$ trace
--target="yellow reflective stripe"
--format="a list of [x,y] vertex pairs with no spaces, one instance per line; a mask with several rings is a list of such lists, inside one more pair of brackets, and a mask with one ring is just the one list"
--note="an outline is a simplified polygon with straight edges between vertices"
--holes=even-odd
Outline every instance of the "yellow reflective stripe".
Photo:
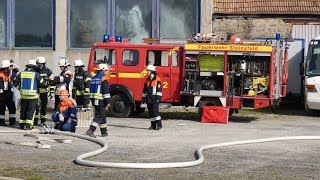
[[90,92],[90,89],[89,88],[85,88],[84,91],[86,92]]
[[48,88],[39,88],[39,92],[42,93],[48,92]]
[[25,123],[33,125],[33,120],[26,120]]
[[28,90],[22,89],[21,91],[20,89],[20,94],[23,95],[29,95],[30,96],[38,94],[37,93],[37,91],[35,90]]
[[89,77],[88,76],[85,80],[85,82],[90,81],[91,81],[91,78]]
[[100,128],[107,128],[107,124],[100,124]]
[[35,95],[31,95],[33,96],[27,95],[20,95],[20,98],[23,99],[38,99],[39,97],[39,95],[37,94]]
[[143,78],[145,75],[142,73],[119,73],[119,78]]
[[21,78],[32,78],[33,80],[34,76],[34,72],[27,72],[25,71],[21,73]]
[[102,94],[98,93],[91,93],[90,96],[90,98],[93,98],[102,100],[103,98]]
[[19,123],[26,123],[26,120],[19,119]]
[[47,118],[47,115],[41,115],[40,118]]

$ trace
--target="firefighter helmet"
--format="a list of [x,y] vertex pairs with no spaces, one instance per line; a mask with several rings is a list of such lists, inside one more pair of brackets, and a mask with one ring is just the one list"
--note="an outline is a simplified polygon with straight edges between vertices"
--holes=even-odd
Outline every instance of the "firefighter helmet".
[[156,71],[155,66],[152,65],[148,65],[146,69],[148,71]]
[[30,59],[32,60],[29,60],[28,66],[35,66],[33,67],[38,66],[36,64],[36,60]]
[[36,60],[36,62],[39,63],[43,64],[46,63],[46,59],[45,58],[40,56],[41,57],[37,57]]
[[1,68],[8,68],[11,64],[9,60],[3,60],[1,63]]
[[69,94],[68,90],[60,90],[59,95],[64,95],[68,96]]
[[75,60],[74,65],[74,67],[84,67],[83,61],[79,59],[77,60]]
[[106,64],[99,64],[98,68],[96,69],[99,70],[108,70],[108,65]]
[[64,66],[70,66],[69,62],[68,61],[65,57],[64,57],[60,59],[59,62],[59,67]]

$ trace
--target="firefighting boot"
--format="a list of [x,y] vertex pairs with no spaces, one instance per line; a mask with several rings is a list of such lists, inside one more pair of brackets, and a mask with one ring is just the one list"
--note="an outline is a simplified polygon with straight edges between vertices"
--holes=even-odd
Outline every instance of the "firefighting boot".
[[149,127],[149,130],[156,130],[156,121],[151,121],[151,127]]
[[36,117],[34,119],[34,126],[40,125],[38,123],[38,121],[39,119]]
[[162,121],[161,120],[157,120],[156,123],[157,125],[156,130],[160,130],[162,127]]
[[105,137],[108,136],[107,129],[108,128],[100,128],[101,133],[101,137]]
[[19,127],[20,129],[24,129],[26,124],[24,123],[19,123]]
[[11,126],[15,125],[16,121],[16,118],[9,118],[9,126]]
[[47,119],[48,118],[41,118],[41,124],[42,124],[46,123]]
[[25,126],[25,130],[32,130],[33,129],[32,125],[27,123]]
[[90,136],[91,137],[96,138],[95,134],[94,136],[94,132],[96,129],[96,127],[92,125],[89,126],[91,127],[87,130],[86,135]]
[[72,128],[71,128],[70,132],[75,133],[76,129],[76,127]]
[[0,119],[0,126],[7,126],[6,122],[5,124],[5,119]]

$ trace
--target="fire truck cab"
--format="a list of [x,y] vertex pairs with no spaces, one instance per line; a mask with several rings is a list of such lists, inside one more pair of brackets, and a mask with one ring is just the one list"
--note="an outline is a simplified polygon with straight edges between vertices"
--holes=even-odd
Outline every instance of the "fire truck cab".
[[109,64],[110,85],[111,97],[109,110],[112,116],[119,117],[126,117],[133,113],[141,113],[145,109],[141,108],[142,92],[147,73],[146,68],[147,64],[156,66],[157,75],[161,78],[163,85],[163,92],[162,103],[171,103],[172,105],[193,106],[199,107],[200,111],[203,106],[217,106],[221,108],[227,108],[230,116],[237,109],[248,107],[254,109],[262,108],[270,106],[274,108],[278,106],[281,100],[286,94],[287,70],[287,48],[286,43],[278,39],[275,46],[264,44],[259,42],[244,44],[208,43],[187,43],[183,45],[163,44],[136,44],[124,42],[93,43],[88,66],[88,71],[94,71],[96,64],[103,63]]
[[160,45],[138,44],[119,42],[107,42],[105,43],[93,43],[91,51],[88,66],[88,71],[91,72],[95,71],[96,64],[103,63],[107,63],[110,67],[109,73],[110,77],[109,81],[110,85],[111,98],[110,101],[110,108],[109,110],[112,116],[119,117],[127,117],[131,113],[140,113],[144,111],[144,108],[141,109],[142,93],[147,74],[146,67],[148,65],[152,65],[156,66],[157,75],[161,78],[163,85],[162,102],[179,103],[181,102],[180,92],[181,88],[181,75],[182,47],[174,45]]

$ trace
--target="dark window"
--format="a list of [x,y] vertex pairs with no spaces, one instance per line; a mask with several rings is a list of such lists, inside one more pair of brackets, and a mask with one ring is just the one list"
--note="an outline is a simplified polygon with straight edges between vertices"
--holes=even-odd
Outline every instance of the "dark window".
[[7,34],[7,0],[0,0],[0,48],[5,47],[7,46],[7,42],[6,38]]
[[147,52],[147,63],[146,63],[147,65],[162,66],[168,66],[169,64],[169,57],[168,59],[169,52],[167,51],[153,50],[151,50]]
[[107,4],[108,0],[70,0],[70,41],[70,47],[75,48],[90,48],[93,42],[102,42],[103,38],[103,35],[109,33],[107,32],[108,20],[107,9],[108,5]]
[[126,66],[134,66],[138,65],[139,61],[139,52],[136,50],[124,50],[122,56],[122,64]]
[[115,2],[116,10],[115,8],[116,13],[115,18],[115,34],[127,38],[130,42],[134,42],[138,43],[142,42],[142,39],[151,37],[151,27],[152,11],[151,0],[118,0]]
[[193,37],[196,33],[196,25],[197,1],[195,0],[160,0],[160,37],[163,38],[188,38]]
[[115,51],[114,49],[96,49],[95,52],[95,64],[106,63],[110,65],[115,65],[116,60]]
[[53,0],[15,0],[15,47],[52,47],[53,31]]

